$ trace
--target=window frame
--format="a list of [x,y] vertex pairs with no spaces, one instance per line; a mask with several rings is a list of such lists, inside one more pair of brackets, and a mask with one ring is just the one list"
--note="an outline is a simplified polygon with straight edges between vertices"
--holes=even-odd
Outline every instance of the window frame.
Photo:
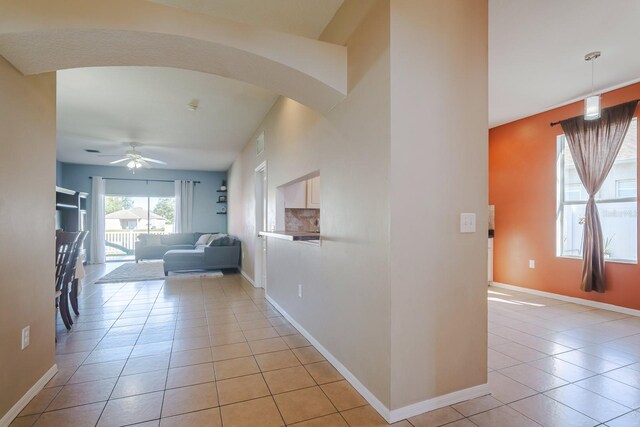
[[637,195],[637,179],[620,179],[615,181],[615,189],[616,195],[618,195],[620,188],[619,189],[619,184],[624,183],[631,182],[635,183],[636,193]]
[[[578,256],[563,254],[563,241],[564,207],[574,205],[586,205],[587,201],[582,200],[572,201],[564,201],[565,171],[564,147],[566,138],[564,134],[560,134],[556,136],[556,258],[582,259],[582,256]],[[630,197],[611,199],[596,199],[596,204],[599,206],[604,204],[634,202],[638,211],[638,198],[636,194],[636,197]],[[609,258],[605,258],[605,262],[608,262],[638,265],[638,246],[640,243],[640,239],[636,240],[636,259],[632,260]],[[636,154],[636,176],[638,173],[638,157]],[[640,140],[640,129],[635,136]],[[636,225],[636,235],[638,232],[638,225]],[[632,120],[638,120],[635,116]]]

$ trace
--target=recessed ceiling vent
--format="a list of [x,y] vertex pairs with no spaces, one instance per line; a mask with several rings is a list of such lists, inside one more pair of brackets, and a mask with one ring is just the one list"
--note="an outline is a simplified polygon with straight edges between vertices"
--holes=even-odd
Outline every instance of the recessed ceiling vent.
[[95,149],[86,149],[83,151],[90,153],[100,153],[100,151]]

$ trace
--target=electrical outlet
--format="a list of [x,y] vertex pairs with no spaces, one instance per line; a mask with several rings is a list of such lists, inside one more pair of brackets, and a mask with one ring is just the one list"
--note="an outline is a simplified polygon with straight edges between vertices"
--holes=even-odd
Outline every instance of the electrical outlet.
[[302,298],[303,294],[302,293],[302,284],[298,284],[298,298]]
[[535,269],[535,260],[529,260],[529,268],[531,269]]
[[26,327],[22,329],[22,340],[21,349],[23,350],[29,345],[30,341],[30,326],[26,326]]

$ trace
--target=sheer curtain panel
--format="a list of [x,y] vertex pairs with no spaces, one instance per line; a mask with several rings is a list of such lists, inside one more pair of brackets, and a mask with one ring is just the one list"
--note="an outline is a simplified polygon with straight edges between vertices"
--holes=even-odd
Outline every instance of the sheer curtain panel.
[[105,244],[105,181],[102,177],[94,176],[92,178],[91,205],[90,232],[90,263],[95,264],[106,263]]
[[175,180],[175,204],[176,208],[175,219],[175,233],[183,233],[192,232],[194,183],[193,181]]

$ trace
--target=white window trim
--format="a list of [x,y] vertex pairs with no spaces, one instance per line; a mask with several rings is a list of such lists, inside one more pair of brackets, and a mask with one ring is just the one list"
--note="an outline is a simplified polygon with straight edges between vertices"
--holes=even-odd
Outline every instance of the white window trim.
[[624,183],[632,182],[635,184],[636,188],[636,195],[637,193],[637,179],[620,179],[615,181],[615,187],[616,197],[619,193],[619,189],[620,190],[619,184]]

